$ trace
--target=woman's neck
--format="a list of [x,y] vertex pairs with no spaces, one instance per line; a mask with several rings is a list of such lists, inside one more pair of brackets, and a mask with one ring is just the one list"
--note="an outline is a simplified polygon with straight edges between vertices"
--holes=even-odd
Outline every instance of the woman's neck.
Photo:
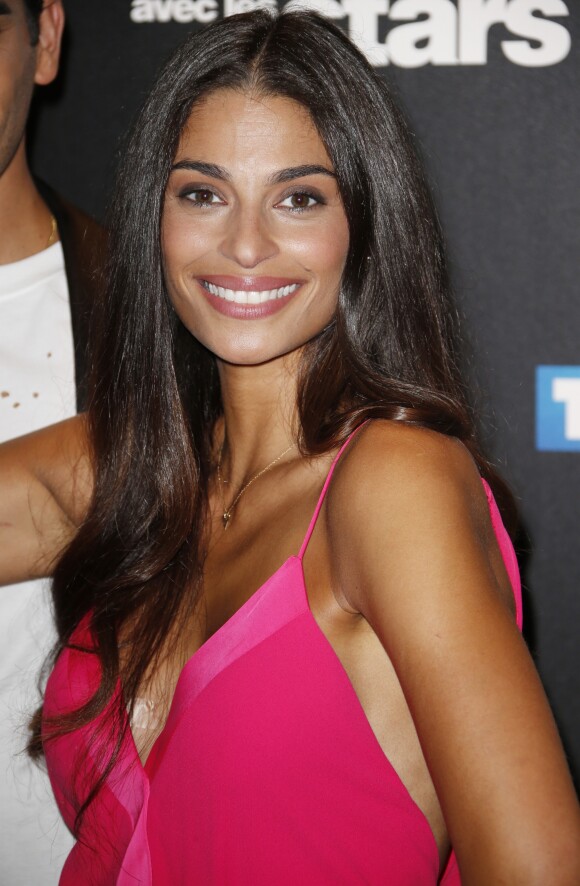
[[289,356],[257,366],[234,366],[230,364],[219,364],[219,368],[224,414],[224,422],[217,435],[216,445],[219,449],[224,443],[223,460],[231,488],[238,488],[250,477],[283,452],[296,438],[296,355]]

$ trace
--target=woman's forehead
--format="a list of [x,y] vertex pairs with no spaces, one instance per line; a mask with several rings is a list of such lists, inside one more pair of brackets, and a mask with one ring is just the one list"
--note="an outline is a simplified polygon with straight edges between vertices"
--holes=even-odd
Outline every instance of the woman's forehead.
[[324,144],[308,111],[304,106],[288,97],[266,95],[221,88],[199,101],[193,109],[181,137],[175,158],[177,162],[194,152],[212,152],[212,162],[221,162],[215,158],[220,156],[224,165],[254,162],[262,167],[272,162],[279,164],[283,157],[288,165],[308,162],[332,165]]

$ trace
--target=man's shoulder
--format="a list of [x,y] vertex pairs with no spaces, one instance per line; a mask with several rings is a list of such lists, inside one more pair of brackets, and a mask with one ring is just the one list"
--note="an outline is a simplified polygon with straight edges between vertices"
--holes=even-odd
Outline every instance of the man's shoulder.
[[56,219],[64,257],[65,269],[72,307],[92,303],[102,283],[102,275],[106,254],[106,233],[104,227],[88,214],[60,194],[44,181],[37,179],[36,184],[38,191]]
[[77,404],[80,410],[86,407],[87,354],[90,320],[93,305],[99,299],[103,286],[103,275],[106,257],[106,231],[100,224],[57,192],[43,181],[36,180],[37,189],[56,220],[63,254],[70,309],[72,332],[75,349],[75,372],[77,387]]
[[66,259],[69,247],[81,253],[84,260],[91,259],[90,264],[98,265],[99,257],[103,254],[105,243],[105,231],[102,225],[84,211],[72,203],[44,181],[36,178],[36,186],[43,199],[56,219]]

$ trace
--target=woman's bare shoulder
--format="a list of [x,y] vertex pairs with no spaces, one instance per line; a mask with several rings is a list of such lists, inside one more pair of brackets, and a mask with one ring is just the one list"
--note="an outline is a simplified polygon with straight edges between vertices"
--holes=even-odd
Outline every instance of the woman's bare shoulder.
[[[388,421],[373,421],[361,430],[339,463],[328,497],[327,522],[331,548],[335,555],[339,580],[347,583],[351,604],[357,608],[369,606],[369,594],[394,595],[393,606],[400,603],[398,589],[402,583],[411,583],[416,604],[420,605],[422,593],[430,598],[436,572],[451,595],[453,590],[444,577],[460,568],[467,575],[476,562],[485,570],[497,551],[497,544],[491,522],[488,502],[478,469],[470,453],[460,441],[430,430]],[[499,593],[507,607],[512,609],[511,590],[503,581]],[[418,574],[428,562],[428,574]]]
[[389,503],[395,503],[406,511],[412,511],[420,505],[426,508],[449,505],[449,499],[458,498],[475,507],[476,513],[486,509],[486,499],[477,467],[470,453],[461,441],[432,430],[393,421],[375,420],[360,430],[338,465],[331,489],[337,512],[341,512],[347,521],[352,520],[352,509],[340,507],[345,502],[358,502],[366,506],[373,501],[386,514]]

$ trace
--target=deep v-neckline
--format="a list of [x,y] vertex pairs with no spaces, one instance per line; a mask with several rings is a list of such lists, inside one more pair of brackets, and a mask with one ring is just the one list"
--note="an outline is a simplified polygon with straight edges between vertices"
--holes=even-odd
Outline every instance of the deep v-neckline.
[[[190,692],[185,693],[184,684],[189,683],[188,691],[191,685],[193,672],[197,671],[197,684],[207,682],[227,664],[232,651],[228,638],[241,624],[246,622],[260,605],[269,590],[284,583],[279,581],[284,572],[296,564],[300,571],[302,594],[284,602],[290,605],[291,611],[302,611],[309,608],[303,571],[301,554],[289,556],[238,608],[234,613],[193,652],[183,665],[176,682],[165,723],[154,741],[144,761],[139,753],[130,723],[128,729],[135,754],[144,772],[149,776],[159,748],[167,739],[168,733],[173,732],[183,708],[190,700]],[[257,638],[249,634],[245,640],[250,647]]]
[[127,731],[136,756],[145,774],[150,776],[155,760],[177,721],[182,707],[180,703],[184,683],[196,668],[203,672],[204,661],[211,657],[211,651],[221,642],[227,647],[225,639],[259,604],[266,593],[286,569],[295,562],[299,564],[301,593],[296,600],[289,601],[310,611],[305,582],[302,561],[314,529],[336,466],[351,441],[368,422],[365,421],[350,433],[335,455],[326,476],[301,546],[297,555],[291,555],[261,584],[227,620],[194,651],[184,664],[177,679],[165,723],[153,742],[145,759],[141,759],[130,723]]

